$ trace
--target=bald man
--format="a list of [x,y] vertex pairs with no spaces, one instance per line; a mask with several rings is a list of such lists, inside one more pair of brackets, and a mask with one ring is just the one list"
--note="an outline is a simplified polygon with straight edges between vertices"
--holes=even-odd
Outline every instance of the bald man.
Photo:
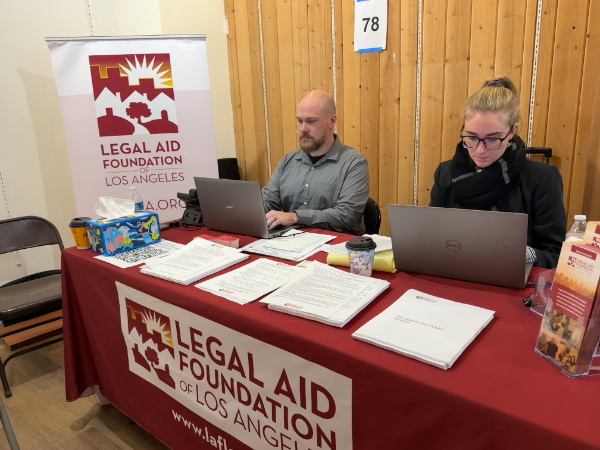
[[296,224],[358,235],[365,234],[363,213],[369,194],[369,177],[367,161],[358,151],[341,143],[334,131],[337,118],[334,100],[327,92],[315,90],[306,95],[299,104],[297,114],[297,128],[300,149],[285,154],[262,192],[267,221],[270,230],[279,225],[287,226]]

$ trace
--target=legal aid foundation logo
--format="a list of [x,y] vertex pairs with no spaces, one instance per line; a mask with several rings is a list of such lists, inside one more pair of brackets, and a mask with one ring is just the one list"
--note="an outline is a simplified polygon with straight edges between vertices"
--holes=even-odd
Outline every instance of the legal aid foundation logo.
[[170,57],[168,53],[156,54],[98,55],[90,55],[89,60],[99,134],[101,136],[114,136],[177,133],[178,129]]
[[171,322],[169,318],[146,307],[140,305],[126,298],[127,318],[129,339],[126,339],[127,346],[131,349],[134,358],[133,362],[149,373],[143,378],[156,385],[159,381],[175,390],[175,382],[170,373],[175,364],[175,356],[171,328]]

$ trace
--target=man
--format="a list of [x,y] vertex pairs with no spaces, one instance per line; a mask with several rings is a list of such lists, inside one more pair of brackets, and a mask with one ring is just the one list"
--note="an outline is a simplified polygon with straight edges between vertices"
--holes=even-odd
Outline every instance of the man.
[[359,152],[341,143],[333,131],[337,120],[334,100],[327,92],[315,90],[306,95],[299,104],[297,114],[297,125],[300,149],[285,154],[262,192],[267,221],[270,229],[279,225],[288,226],[296,224],[358,235],[365,234],[363,213],[369,194],[369,178],[367,161]]

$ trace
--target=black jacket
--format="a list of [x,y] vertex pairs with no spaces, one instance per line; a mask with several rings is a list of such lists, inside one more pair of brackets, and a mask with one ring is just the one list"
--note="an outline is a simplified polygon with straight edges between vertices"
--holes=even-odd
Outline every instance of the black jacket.
[[[562,244],[565,240],[566,226],[566,215],[563,202],[563,186],[561,174],[556,167],[548,164],[526,159],[520,172],[515,189],[506,195],[498,207],[499,211],[507,212],[528,213],[527,245],[533,248],[537,255],[536,266],[548,268],[556,268]],[[451,188],[450,160],[441,163],[436,170],[434,176],[434,185],[431,192],[430,206],[452,208],[460,208],[459,204],[452,202]]]

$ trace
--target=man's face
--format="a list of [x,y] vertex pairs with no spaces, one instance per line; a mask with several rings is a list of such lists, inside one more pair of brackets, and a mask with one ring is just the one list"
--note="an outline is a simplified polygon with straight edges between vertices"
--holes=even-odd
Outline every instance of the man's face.
[[299,145],[301,149],[309,155],[317,151],[326,141],[328,136],[332,131],[335,124],[335,114],[328,116],[324,114],[320,103],[311,99],[305,99],[299,104],[297,116],[297,125],[299,140]]

